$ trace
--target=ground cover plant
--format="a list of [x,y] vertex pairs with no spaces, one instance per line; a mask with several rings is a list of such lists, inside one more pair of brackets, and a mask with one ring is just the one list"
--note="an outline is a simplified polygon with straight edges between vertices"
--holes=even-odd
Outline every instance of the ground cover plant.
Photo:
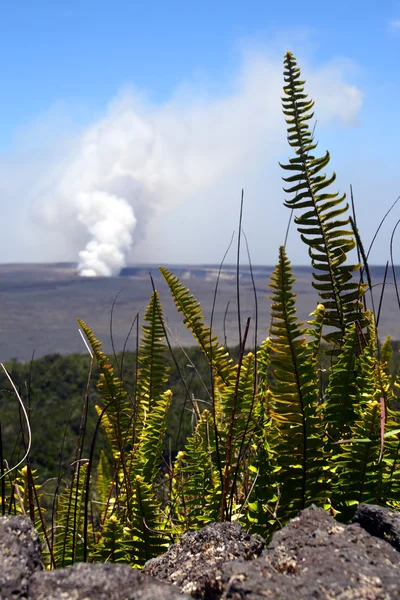
[[[163,445],[173,394],[167,385],[171,364],[165,359],[170,349],[159,293],[154,288],[144,318],[131,387],[122,378],[122,357],[112,364],[88,325],[80,321],[92,357],[89,374],[95,360],[99,374],[96,424],[91,432],[86,428],[89,404],[86,396],[78,430],[78,441],[69,478],[58,476],[50,507],[28,459],[24,468],[10,472],[2,459],[1,500],[3,513],[24,511],[33,519],[43,538],[49,568],[69,565],[76,561],[123,561],[139,568],[186,532],[214,521],[237,520],[247,529],[267,537],[312,502],[330,511],[338,519],[348,521],[360,501],[400,508],[399,454],[400,446],[399,412],[396,394],[400,381],[390,371],[391,349],[390,340],[380,347],[377,334],[379,316],[367,304],[370,281],[364,248],[346,198],[334,191],[335,175],[326,175],[330,153],[319,156],[310,123],[314,103],[308,99],[294,56],[285,54],[283,110],[293,156],[283,165],[287,208],[293,211],[295,225],[308,248],[317,300],[306,323],[297,321],[293,273],[284,245],[279,249],[277,265],[272,278],[272,319],[268,337],[249,351],[249,319],[243,324],[239,318],[239,348],[232,356],[205,323],[200,305],[183,283],[169,270],[160,268],[177,308],[207,362],[208,376],[204,406],[188,393],[194,426],[178,456],[166,458]],[[97,453],[101,431],[107,440],[108,450]],[[350,262],[355,250],[360,260]]]

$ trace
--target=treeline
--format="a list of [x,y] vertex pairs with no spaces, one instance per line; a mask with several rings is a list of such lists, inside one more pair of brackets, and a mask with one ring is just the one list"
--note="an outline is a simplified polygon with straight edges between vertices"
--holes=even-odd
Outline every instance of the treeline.
[[[88,402],[87,420],[83,442],[83,457],[88,455],[97,419],[95,407],[99,400],[97,385],[99,374],[96,362],[91,367],[89,354],[75,354],[64,356],[54,354],[26,363],[20,363],[14,360],[5,364],[18,390],[29,415],[32,434],[30,458],[31,467],[36,470],[40,481],[63,474],[74,458],[81,426],[86,394]],[[183,447],[188,434],[192,432],[194,425],[193,400],[202,411],[211,401],[210,383],[211,379],[210,368],[199,347],[190,347],[165,355],[170,368],[169,387],[173,393],[172,407],[168,413],[167,430],[164,442],[164,454],[166,461]],[[19,403],[6,377],[3,372],[0,376],[0,417],[2,452],[9,466],[16,464],[24,454],[28,439],[26,426]],[[111,360],[116,372],[124,382],[130,396],[134,399],[137,363],[135,352],[128,351],[123,354],[119,353]],[[400,342],[391,342],[392,350],[389,366],[393,381],[400,372]],[[320,360],[322,374],[321,383],[324,388],[330,365],[329,355],[321,353]],[[102,449],[108,451],[103,429],[99,429],[96,447],[96,457]]]
[[[36,470],[40,480],[54,477],[66,470],[74,457],[82,421],[86,394],[88,402],[87,420],[83,442],[83,457],[88,454],[97,420],[95,406],[100,401],[97,386],[99,371],[95,361],[92,366],[90,356],[86,354],[77,354],[62,356],[54,354],[24,364],[13,360],[5,364],[16,386],[28,412],[32,435],[30,458],[31,467]],[[210,400],[210,369],[200,349],[195,347],[176,351],[165,356],[170,368],[168,387],[174,392],[171,409],[168,413],[167,431],[164,444],[166,460],[169,454],[175,455],[183,446],[187,436],[193,429],[193,416],[192,405],[193,399],[202,409]],[[0,377],[0,419],[3,456],[11,466],[17,463],[24,454],[28,438],[26,424],[18,401],[6,376],[3,372]],[[137,362],[135,352],[118,353],[111,361],[117,374],[123,381],[130,396],[134,399]],[[104,433],[100,427],[96,447],[97,456],[102,448],[107,451]]]

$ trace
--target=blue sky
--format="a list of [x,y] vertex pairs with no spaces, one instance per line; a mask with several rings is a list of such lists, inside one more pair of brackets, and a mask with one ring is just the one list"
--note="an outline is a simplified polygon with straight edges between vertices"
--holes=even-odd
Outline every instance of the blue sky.
[[[124,240],[110,264],[126,261],[218,262],[235,226],[241,186],[245,188],[247,220],[254,262],[274,264],[288,214],[279,207],[284,197],[277,161],[289,157],[289,150],[277,140],[284,129],[274,130],[267,113],[276,121],[272,90],[279,100],[279,71],[285,50],[294,51],[316,98],[317,135],[322,151],[329,147],[341,190],[353,183],[359,208],[359,223],[367,242],[379,218],[400,192],[399,126],[400,86],[400,2],[305,2],[282,2],[221,0],[196,2],[73,0],[66,2],[21,0],[2,4],[0,11],[0,68],[2,84],[0,120],[0,168],[3,218],[14,225],[0,244],[0,260],[82,260],[81,250],[88,252],[83,262],[96,261],[93,238],[103,245],[103,255],[114,236]],[[390,227],[376,246],[373,262],[385,263],[388,252],[386,240]],[[293,230],[289,247],[294,262],[307,262]],[[119,209],[132,237],[118,223],[110,222],[109,234],[104,232],[107,222]],[[157,153],[131,159],[140,144],[158,147]],[[98,223],[91,222],[93,207],[101,207]],[[250,96],[266,92],[266,102],[257,102]],[[115,207],[108,211],[106,195],[114,197]],[[245,137],[242,153],[231,149]],[[125,210],[118,199],[126,200],[133,210]],[[208,226],[207,244],[200,229]],[[261,126],[252,121],[258,110]],[[400,206],[390,224],[400,217]],[[179,131],[183,120],[187,129]],[[238,138],[231,134],[238,127]]]

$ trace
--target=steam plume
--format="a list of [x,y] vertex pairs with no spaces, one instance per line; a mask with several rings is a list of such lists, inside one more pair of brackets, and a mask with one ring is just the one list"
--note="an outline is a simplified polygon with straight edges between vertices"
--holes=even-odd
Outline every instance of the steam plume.
[[[59,238],[57,260],[70,260],[79,256],[79,271],[82,276],[115,276],[132,256],[135,246],[147,237],[148,226],[154,218],[183,202],[199,200],[193,207],[199,213],[202,199],[217,181],[220,191],[218,202],[227,202],[224,186],[235,173],[240,179],[239,187],[246,186],[245,174],[260,163],[267,173],[269,164],[276,164],[286,146],[284,121],[281,114],[280,99],[282,83],[282,65],[280,60],[270,60],[260,54],[247,57],[229,89],[223,96],[210,98],[203,86],[182,87],[168,103],[154,106],[133,92],[125,91],[110,105],[105,116],[87,127],[75,137],[67,152],[52,170],[37,199],[32,203],[45,226],[47,240],[52,232],[58,232]],[[355,121],[363,98],[358,89],[344,82],[342,69],[329,65],[318,69],[305,70],[310,95],[318,101],[319,126],[325,121],[337,119],[347,124]],[[49,240],[42,249],[47,259],[51,245]],[[39,247],[36,236],[35,253]]]

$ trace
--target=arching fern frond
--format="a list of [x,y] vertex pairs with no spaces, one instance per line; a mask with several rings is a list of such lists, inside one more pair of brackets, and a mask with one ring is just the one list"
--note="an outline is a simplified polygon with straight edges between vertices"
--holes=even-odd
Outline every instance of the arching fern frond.
[[213,368],[218,376],[224,383],[228,383],[234,374],[234,369],[232,361],[229,356],[224,347],[220,345],[218,338],[213,335],[210,329],[204,325],[204,318],[200,304],[186,287],[166,268],[160,266],[160,271],[169,287],[178,311],[183,314],[185,325],[194,336],[207,359],[209,363]]
[[288,160],[289,164],[281,165],[283,169],[294,173],[284,179],[290,186],[284,191],[295,196],[285,202],[287,207],[297,210],[302,209],[302,214],[296,215],[295,220],[302,239],[308,246],[313,268],[313,285],[318,291],[326,310],[325,325],[335,328],[325,338],[331,342],[341,343],[349,324],[359,321],[362,327],[366,326],[362,316],[362,306],[360,300],[365,288],[353,276],[359,270],[360,264],[346,264],[347,254],[356,246],[348,214],[348,205],[345,201],[345,194],[341,196],[336,192],[327,192],[336,179],[335,172],[329,179],[322,171],[329,165],[330,157],[328,150],[323,157],[315,157],[313,152],[317,146],[308,124],[313,115],[314,102],[309,100],[304,90],[304,81],[300,81],[300,70],[293,55],[289,52],[285,56],[283,111],[288,127],[288,142],[295,152],[295,157]]

